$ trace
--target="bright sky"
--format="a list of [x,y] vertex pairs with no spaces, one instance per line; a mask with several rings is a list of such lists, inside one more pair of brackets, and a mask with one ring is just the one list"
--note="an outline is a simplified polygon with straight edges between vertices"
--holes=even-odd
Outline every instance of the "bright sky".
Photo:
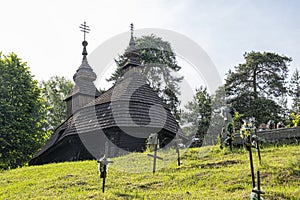
[[14,52],[26,62],[37,80],[47,80],[53,75],[67,76],[70,80],[81,62],[82,43],[83,35],[79,30],[79,25],[85,20],[92,30],[87,36],[88,44],[88,52],[91,52],[104,42],[114,36],[129,30],[129,25],[132,21],[137,29],[148,28],[156,28],[172,30],[190,38],[203,48],[214,63],[222,79],[227,71],[243,61],[243,54],[252,50],[276,52],[294,58],[290,68],[292,72],[296,68],[300,69],[300,1],[292,0],[288,1],[230,0],[209,0],[205,1],[195,0],[112,0],[108,1],[92,0],[87,1],[69,0],[34,1],[30,0],[22,1],[6,0],[1,2],[1,10],[0,14],[1,24],[0,51],[5,54]]

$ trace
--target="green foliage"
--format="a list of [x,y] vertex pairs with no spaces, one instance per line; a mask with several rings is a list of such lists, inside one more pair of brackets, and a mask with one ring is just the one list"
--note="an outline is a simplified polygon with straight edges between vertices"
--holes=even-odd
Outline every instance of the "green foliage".
[[[24,167],[18,169],[0,172],[0,199],[120,199],[223,199],[229,199],[233,200],[248,199],[252,190],[250,173],[248,152],[243,149],[233,149],[233,153],[226,149],[221,150],[217,145],[212,148],[195,148],[189,149],[180,157],[183,163],[179,168],[176,161],[153,174],[151,171],[151,162],[148,167],[151,172],[133,173],[117,170],[116,165],[130,166],[134,165],[138,168],[144,167],[145,163],[142,162],[136,165],[135,155],[131,154],[124,157],[114,158],[114,163],[109,166],[106,182],[106,189],[104,194],[101,190],[103,180],[99,178],[96,161],[87,161],[50,164],[39,166]],[[258,158],[256,152],[253,155],[255,170],[260,170],[261,178],[261,187],[267,193],[262,196],[266,199],[299,199],[300,194],[299,189],[300,185],[299,178],[300,165],[298,160],[300,156],[299,146],[282,146],[277,148],[271,147],[261,149],[263,165],[258,167]],[[139,153],[141,158],[144,157],[146,162],[149,160],[147,154]],[[131,162],[127,162],[129,158]]]
[[239,94],[244,92],[251,93],[253,97],[263,96],[266,97],[278,97],[287,92],[287,88],[285,86],[285,79],[287,78],[288,68],[288,63],[292,61],[292,59],[285,56],[281,56],[275,53],[263,52],[265,53],[256,52],[252,52],[243,54],[246,62],[235,67],[235,72],[229,71],[225,84],[226,90],[229,95]]
[[273,120],[276,122],[281,121],[281,117],[280,116],[282,108],[274,101],[270,99],[268,99],[264,97],[260,97],[249,99],[246,98],[247,94],[245,96],[243,95],[238,98],[235,98],[233,102],[232,101],[232,105],[238,112],[243,114],[245,118],[255,117],[256,121],[256,125],[263,123],[267,123],[269,120]]
[[237,132],[237,134],[242,126],[242,122],[241,121],[244,117],[244,115],[239,113],[240,112],[234,112],[233,121],[235,132]]
[[289,90],[289,92],[291,96],[293,101],[292,106],[292,111],[296,113],[299,113],[300,111],[300,75],[298,70],[296,69],[293,74],[291,78]]
[[66,104],[63,100],[67,97],[67,95],[71,94],[74,85],[72,81],[68,80],[64,77],[54,76],[55,77],[51,77],[48,81],[42,81],[40,85],[42,91],[42,95],[46,100],[45,105],[47,108],[47,122],[45,125],[45,130],[51,134],[52,134],[55,129],[59,125],[66,119]]
[[186,134],[194,135],[200,139],[200,141],[199,145],[201,145],[204,138],[208,130],[210,124],[212,112],[212,97],[208,94],[207,89],[207,88],[201,86],[199,89],[196,89],[196,93],[192,101],[188,102],[186,106],[185,107],[186,111],[184,111],[183,110],[181,119],[183,126],[184,124],[188,124],[190,125],[185,127]]
[[231,97],[233,107],[240,113],[244,114],[247,117],[255,117],[258,124],[266,122],[271,119],[276,120],[280,120],[280,115],[282,108],[274,100],[282,96],[287,93],[287,89],[285,85],[288,71],[288,63],[292,61],[292,59],[285,56],[281,56],[277,54],[266,52],[262,53],[258,52],[252,52],[243,54],[246,62],[235,67],[235,72],[229,71],[226,78],[225,89],[228,96]]
[[294,113],[291,113],[291,116],[290,116],[294,127],[300,126],[300,111],[298,114]]
[[216,135],[216,134],[221,132],[222,128],[225,127],[225,123],[224,118],[222,114],[222,110],[226,105],[227,107],[225,98],[226,96],[226,95],[224,86],[220,86],[215,92],[212,96],[212,112],[209,130],[208,131],[208,135]]
[[40,95],[40,90],[38,87],[37,81],[33,80],[29,68],[16,54],[12,53],[7,56],[5,56],[0,53],[0,130],[0,169],[15,168],[24,165],[41,146],[44,143],[47,136],[42,129],[45,122],[45,113],[44,100]]
[[[181,68],[177,63],[175,54],[171,47],[171,44],[152,34],[148,36],[144,36],[135,39],[136,44],[136,48],[139,55],[139,59],[143,68],[143,74],[147,79],[147,80],[150,85],[166,103],[171,111],[178,120],[179,118],[179,108],[180,102],[177,95],[180,95],[179,84],[183,78],[182,76],[178,77],[174,75],[174,72],[178,72]],[[115,61],[117,65],[117,69],[108,80],[114,82],[118,80],[123,74],[121,68],[127,61],[125,55],[120,55]]]

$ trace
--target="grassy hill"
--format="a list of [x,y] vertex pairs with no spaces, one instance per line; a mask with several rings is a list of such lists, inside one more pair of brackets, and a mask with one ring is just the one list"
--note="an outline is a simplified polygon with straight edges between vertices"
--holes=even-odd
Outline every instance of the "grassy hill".
[[[220,150],[216,147],[209,148],[205,147],[201,148],[189,149],[182,157],[183,166],[178,167],[176,161],[166,167],[161,169],[154,174],[152,172],[132,173],[121,171],[111,166],[108,171],[108,176],[106,182],[106,190],[104,194],[101,190],[102,181],[99,177],[96,161],[71,162],[21,168],[7,171],[0,171],[0,199],[249,199],[251,188],[251,181],[248,158],[248,152],[242,149],[236,150],[232,153],[227,150]],[[261,150],[263,165],[259,167],[256,152],[254,151],[255,170],[261,169],[261,185],[266,194],[264,195],[265,199],[300,199],[300,150],[299,146],[266,147]],[[134,163],[134,158],[139,154],[131,155],[115,159],[114,166],[121,162],[126,166]],[[137,166],[143,167],[143,162]],[[148,156],[141,154],[146,158]]]

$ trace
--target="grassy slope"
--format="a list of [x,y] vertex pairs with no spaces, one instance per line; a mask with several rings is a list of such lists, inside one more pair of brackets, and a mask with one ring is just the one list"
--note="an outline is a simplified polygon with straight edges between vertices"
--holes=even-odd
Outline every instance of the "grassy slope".
[[[233,154],[225,150],[220,150],[216,147],[214,147],[206,154],[207,148],[195,149],[191,149],[182,156],[183,165],[178,167],[175,162],[167,167],[160,170],[153,175],[152,172],[136,173],[131,173],[121,172],[111,167],[109,167],[106,191],[103,195],[101,191],[102,184],[97,171],[97,165],[96,161],[90,161],[50,164],[41,166],[25,167],[13,170],[0,172],[0,199],[249,199],[249,195],[251,190],[251,181],[248,158],[248,153],[244,150],[235,150]],[[259,167],[257,163],[257,156],[254,152],[255,170],[260,168],[262,187],[266,192],[265,199],[300,199],[300,150],[299,146],[285,146],[276,148],[266,148],[262,149],[263,166]],[[131,156],[126,156],[129,161]],[[119,158],[121,161],[125,158]]]

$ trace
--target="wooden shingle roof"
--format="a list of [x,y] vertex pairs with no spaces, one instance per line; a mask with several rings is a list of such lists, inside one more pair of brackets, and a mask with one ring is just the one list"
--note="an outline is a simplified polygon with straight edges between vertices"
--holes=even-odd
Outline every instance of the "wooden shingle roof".
[[[107,129],[114,126],[131,127],[165,128],[169,131],[175,133],[178,128],[178,125],[167,106],[152,88],[146,82],[139,74],[133,73],[131,76],[119,81],[111,88],[82,109],[80,111],[80,117],[76,119],[76,129],[80,128],[80,132],[88,132],[95,128]],[[96,117],[98,121],[95,121]],[[89,124],[93,122],[95,124]]]
[[116,127],[126,128],[133,128],[143,131],[146,129],[156,131],[162,129],[164,129],[175,135],[177,131],[181,134],[179,126],[175,119],[166,105],[153,89],[147,83],[139,74],[133,73],[132,75],[119,81],[112,87],[92,102],[76,112],[71,116],[60,126],[56,130],[44,147],[35,157],[39,156],[47,151],[58,142],[71,135],[83,134]]
[[[57,128],[41,151],[31,160],[29,164],[35,164],[51,162],[46,157],[52,154],[52,157],[59,154],[57,146],[63,146],[67,138],[71,138],[71,136],[79,136],[83,134],[98,134],[102,131],[109,139],[109,135],[113,135],[117,133],[126,137],[122,137],[121,146],[135,145],[137,150],[141,150],[140,146],[145,145],[143,138],[145,139],[152,133],[160,133],[166,136],[168,141],[171,141],[177,133],[186,139],[173,115],[171,113],[167,106],[154,90],[149,85],[139,72],[141,68],[135,50],[133,34],[133,27],[129,45],[129,49],[125,54],[129,61],[121,68],[125,74],[121,79],[117,81],[115,85],[105,92],[100,95],[92,82],[96,79],[96,74],[93,72],[86,59],[87,52],[84,57],[82,64],[79,68],[74,76],[74,80],[76,85],[72,94],[66,100],[72,100],[71,97],[78,94],[83,94],[91,96],[95,94],[95,100],[77,110],[61,125]],[[77,146],[79,139],[77,138]],[[68,158],[63,159],[68,161]],[[132,135],[133,131],[135,135]]]

